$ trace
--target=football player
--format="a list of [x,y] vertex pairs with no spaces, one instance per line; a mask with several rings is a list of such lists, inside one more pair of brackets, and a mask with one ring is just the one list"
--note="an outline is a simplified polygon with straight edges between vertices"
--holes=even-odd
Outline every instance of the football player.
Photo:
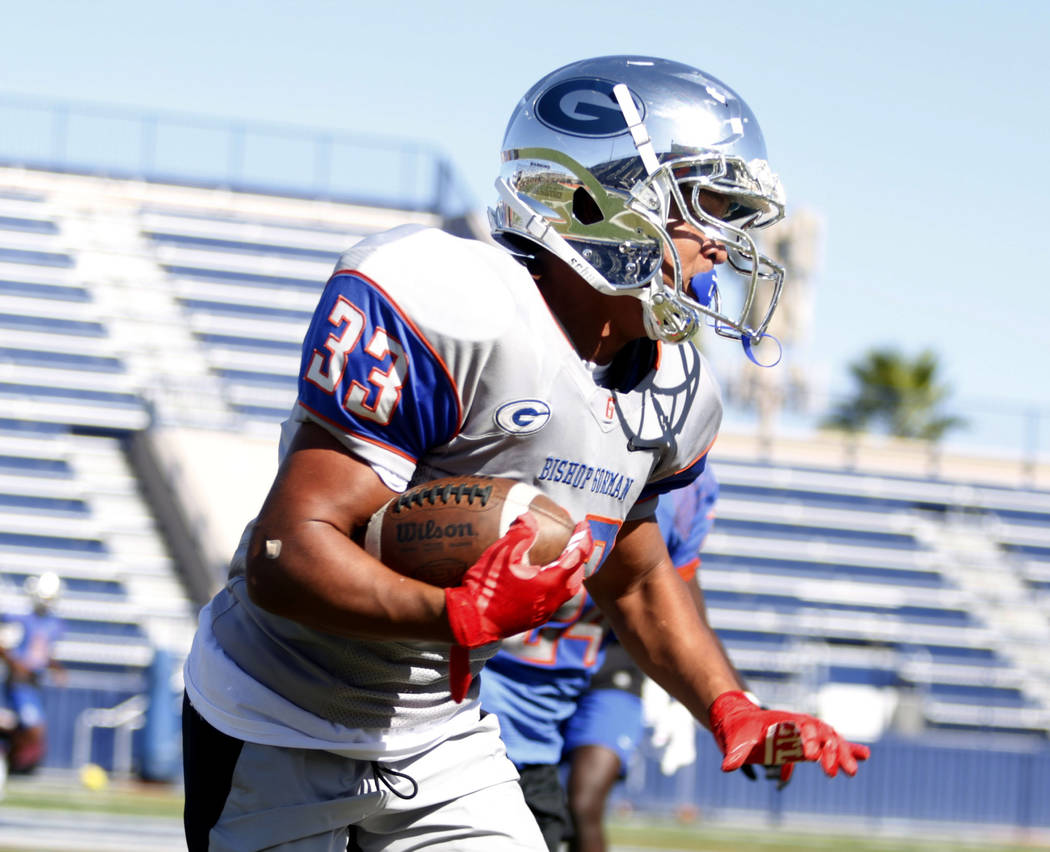
[[[48,571],[38,576],[27,576],[23,588],[31,603],[31,610],[27,613],[0,613],[0,623],[15,623],[21,627],[21,636],[13,648],[0,647],[0,663],[5,664],[4,697],[13,717],[13,728],[5,732],[10,740],[10,752],[0,754],[0,776],[9,768],[13,773],[29,773],[34,771],[44,759],[47,745],[46,717],[41,685],[46,672],[50,672],[56,683],[65,683],[66,669],[54,655],[54,648],[64,631],[64,622],[55,611],[62,589],[62,581],[56,573]],[[4,779],[0,777],[0,791]]]
[[[749,760],[821,759],[827,773],[854,772],[862,752],[812,717],[765,712],[745,699],[718,641],[699,617],[668,557],[653,512],[658,496],[698,477],[722,417],[718,388],[703,357],[687,341],[706,316],[720,334],[748,343],[762,337],[779,292],[780,270],[758,251],[751,231],[782,216],[783,195],[767,164],[760,129],[744,102],[720,81],[688,66],[655,58],[624,56],[574,62],[546,76],[521,98],[505,134],[492,232],[510,251],[410,225],[366,238],[342,255],[320,298],[304,342],[297,402],[282,431],[279,471],[261,510],[245,531],[225,586],[204,609],[184,673],[185,819],[189,850],[340,849],[350,838],[360,849],[544,850],[542,836],[526,805],[493,716],[481,714],[475,677],[502,639],[539,626],[578,604],[581,578],[632,657],[716,735],[730,770]],[[536,529],[526,513],[451,589],[397,575],[356,545],[353,535],[381,505],[412,484],[463,473],[502,476],[534,484],[582,523],[561,557],[537,572],[524,555]],[[705,304],[691,295],[690,280],[720,263],[739,270],[739,297],[720,292]],[[770,301],[758,308],[755,292],[764,280]]]
[[[504,642],[499,652],[487,664],[481,680],[482,709],[497,715],[509,757],[518,769],[525,798],[538,821],[550,851],[557,850],[563,838],[569,838],[570,852],[594,852],[605,848],[603,823],[606,800],[615,782],[625,774],[631,756],[641,742],[645,727],[642,693],[645,676],[609,630],[589,597],[575,621],[552,623]],[[703,613],[703,601],[694,579],[700,563],[699,551],[712,523],[719,485],[710,464],[694,482],[659,497],[655,515],[672,561]],[[601,633],[598,654],[587,654],[586,625],[597,625]],[[553,649],[553,655],[542,660],[533,651],[540,643]],[[561,787],[559,764],[568,766],[566,790]]]

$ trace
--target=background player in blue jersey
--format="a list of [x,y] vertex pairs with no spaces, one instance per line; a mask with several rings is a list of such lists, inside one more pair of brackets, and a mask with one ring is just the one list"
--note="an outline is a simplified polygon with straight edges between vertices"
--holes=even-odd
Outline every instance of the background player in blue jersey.
[[22,628],[20,638],[12,648],[0,647],[0,659],[6,666],[4,686],[6,702],[14,717],[14,728],[9,732],[10,748],[5,761],[12,772],[30,772],[39,765],[45,754],[47,741],[46,720],[40,688],[41,677],[50,669],[60,681],[64,674],[64,669],[54,656],[54,645],[63,633],[63,621],[52,611],[61,591],[61,579],[51,571],[27,578],[24,589],[31,602],[31,610],[26,613],[7,613],[0,615],[0,621],[17,624]]
[[[587,852],[604,849],[603,821],[606,799],[614,783],[626,770],[628,760],[644,734],[641,693],[644,675],[600,618],[592,620],[596,611],[588,601],[589,612],[580,620],[601,630],[599,654],[588,656],[572,625],[554,624],[540,629],[537,634],[547,633],[554,656],[553,664],[520,649],[532,646],[527,636],[521,643],[511,641],[489,662],[482,678],[482,708],[498,716],[509,756],[518,768],[525,797],[537,818],[550,850],[556,850],[563,837],[571,837],[569,849]],[[660,497],[655,515],[671,558],[681,577],[693,586],[699,607],[703,603],[693,579],[699,565],[699,551],[713,520],[719,485],[710,465],[692,484]],[[570,765],[565,793],[559,780],[559,762]]]
[[[565,727],[564,761],[568,763],[566,787],[571,829],[569,841],[570,852],[605,852],[604,818],[607,800],[614,784],[626,773],[630,759],[643,739],[646,722],[664,727],[665,719],[686,719],[686,738],[695,737],[695,721],[678,711],[681,705],[664,706],[659,719],[644,719],[642,697],[645,676],[611,633],[602,666],[597,670]],[[719,485],[710,464],[694,484],[661,497],[655,514],[675,567],[692,588],[702,608],[695,576],[700,564],[699,552],[714,520]],[[659,746],[666,752],[660,766],[665,772],[689,763],[688,749],[695,758],[693,743],[664,739]],[[657,736],[667,736],[666,728]]]
[[[504,249],[414,225],[367,237],[343,254],[321,295],[303,345],[296,403],[282,430],[279,471],[257,517],[248,524],[224,586],[205,607],[184,670],[185,825],[189,850],[331,850],[352,841],[361,849],[544,850],[545,842],[524,801],[493,716],[481,714],[476,676],[502,640],[551,622],[578,626],[585,646],[597,635],[580,618],[582,582],[634,659],[711,730],[726,756],[723,767],[819,758],[828,774],[853,773],[866,753],[811,716],[763,711],[744,697],[731,664],[675,571],[653,513],[659,496],[698,477],[722,419],[718,386],[703,356],[686,342],[707,315],[721,335],[746,342],[762,337],[780,291],[781,270],[759,252],[751,231],[780,219],[784,202],[756,120],[736,92],[698,69],[652,57],[619,56],[575,62],[547,75],[520,100],[505,132],[492,229]],[[358,544],[357,534],[380,507],[410,486],[445,476],[506,476],[555,500],[581,525],[564,553],[547,567],[527,562],[535,524],[526,513],[449,589],[395,574]],[[739,270],[736,286],[704,305],[694,298],[688,282],[719,264]]]

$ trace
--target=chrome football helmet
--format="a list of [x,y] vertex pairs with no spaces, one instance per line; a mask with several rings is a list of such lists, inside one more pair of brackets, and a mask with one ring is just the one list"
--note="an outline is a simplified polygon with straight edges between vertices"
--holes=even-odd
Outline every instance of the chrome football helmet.
[[[634,296],[642,302],[647,333],[651,338],[678,343],[694,335],[706,315],[719,334],[749,342],[764,335],[780,294],[784,271],[760,252],[750,231],[773,224],[783,216],[785,199],[779,181],[767,163],[763,134],[749,107],[732,89],[704,72],[673,61],[639,56],[608,56],[575,62],[546,75],[524,95],[511,117],[504,136],[501,173],[495,184],[500,198],[489,214],[493,237],[520,254],[528,254],[530,242],[545,247],[603,293]],[[683,279],[682,264],[666,226],[674,208],[699,231],[725,245],[732,266],[742,284],[742,293],[729,300],[717,289],[701,302]],[[701,206],[702,192],[722,195],[718,217]],[[767,304],[756,305],[759,281],[769,281]],[[660,272],[665,257],[674,269],[669,283]]]

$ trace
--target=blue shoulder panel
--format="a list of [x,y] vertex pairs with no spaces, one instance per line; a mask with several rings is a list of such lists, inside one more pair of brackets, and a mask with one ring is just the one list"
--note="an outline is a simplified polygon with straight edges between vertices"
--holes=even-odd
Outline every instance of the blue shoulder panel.
[[339,272],[327,283],[304,340],[299,385],[299,400],[306,408],[344,432],[386,448],[416,463],[429,448],[448,442],[460,428],[461,410],[457,390],[445,364],[415,325],[376,284],[358,272]]

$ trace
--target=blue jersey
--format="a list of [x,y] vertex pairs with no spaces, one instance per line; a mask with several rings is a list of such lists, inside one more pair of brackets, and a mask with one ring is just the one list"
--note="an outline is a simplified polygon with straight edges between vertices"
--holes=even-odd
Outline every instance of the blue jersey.
[[53,646],[63,633],[63,621],[52,613],[30,613],[7,615],[3,617],[3,621],[21,624],[23,630],[22,636],[17,645],[11,652],[11,656],[17,660],[34,675],[39,675],[47,668],[52,659]]
[[[500,718],[501,730],[510,758],[517,765],[559,763],[567,730],[565,726],[574,713],[581,694],[587,689],[592,674],[601,666],[611,634],[600,610],[584,591],[577,609],[542,627],[504,641],[500,651],[489,661],[481,678],[482,707]],[[699,562],[699,550],[711,526],[719,484],[708,466],[698,479],[688,485],[660,497],[655,515],[675,566],[686,580],[691,580]]]
[[715,506],[719,491],[718,481],[709,465],[692,486],[680,489],[659,500],[656,512],[656,517],[672,560],[685,580],[691,579],[699,563],[699,553],[713,522]]

